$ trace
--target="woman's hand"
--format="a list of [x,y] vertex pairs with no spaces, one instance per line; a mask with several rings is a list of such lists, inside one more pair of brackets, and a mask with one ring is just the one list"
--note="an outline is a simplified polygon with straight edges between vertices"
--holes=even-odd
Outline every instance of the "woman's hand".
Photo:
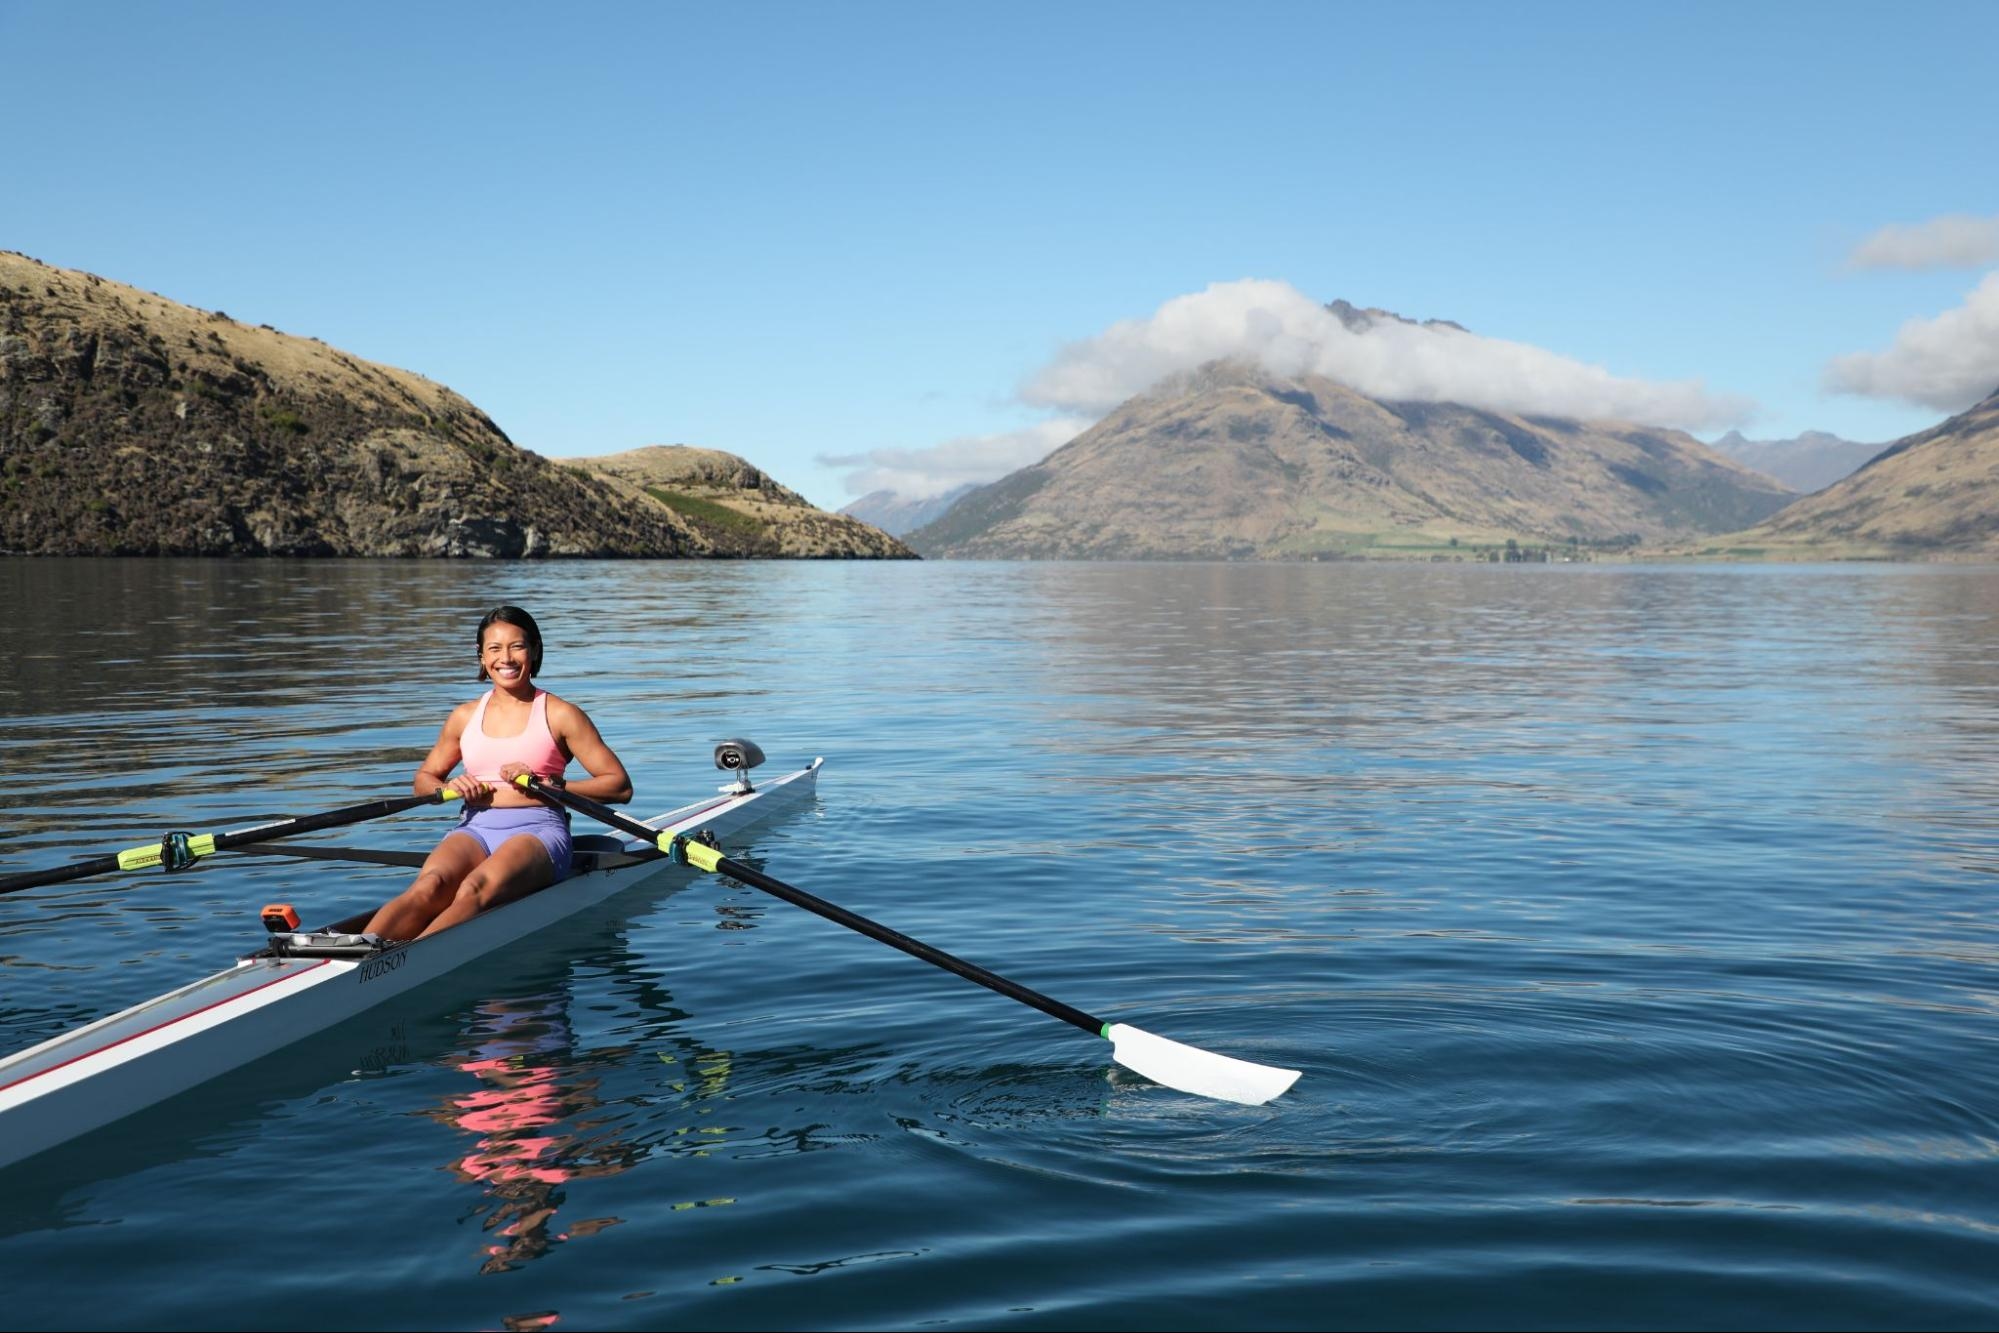
[[[536,800],[549,807],[560,811],[565,809],[559,801],[543,792],[530,790],[519,783],[517,779],[524,775],[535,776],[534,771],[529,765],[518,762],[510,762],[502,766],[501,776],[506,783],[518,787]],[[560,775],[552,779],[541,779],[547,786],[560,787],[565,785]]]
[[490,804],[495,789],[493,785],[479,778],[469,774],[461,774],[451,779],[447,785],[461,797],[468,807]]

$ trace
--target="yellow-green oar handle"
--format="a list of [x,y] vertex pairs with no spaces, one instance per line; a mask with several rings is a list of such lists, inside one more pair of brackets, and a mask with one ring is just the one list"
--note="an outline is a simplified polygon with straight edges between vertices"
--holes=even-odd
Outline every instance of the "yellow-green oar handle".
[[[149,868],[162,864],[165,857],[166,844],[162,842],[143,845],[116,853],[117,869],[129,871]],[[188,837],[187,850],[191,857],[200,857],[213,854],[216,850],[216,834],[204,834]]]

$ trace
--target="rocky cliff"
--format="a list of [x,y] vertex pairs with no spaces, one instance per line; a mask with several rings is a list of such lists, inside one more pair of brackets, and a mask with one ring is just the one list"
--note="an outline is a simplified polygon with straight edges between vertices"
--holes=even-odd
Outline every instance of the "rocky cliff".
[[40,554],[463,556],[707,556],[880,553],[881,535],[844,545],[830,516],[805,505],[799,528],[826,532],[828,541],[774,539],[759,527],[704,524],[588,470],[564,467],[516,446],[487,415],[453,391],[409,371],[365,361],[318,341],[244,323],[92,275],[0,251],[0,551]]

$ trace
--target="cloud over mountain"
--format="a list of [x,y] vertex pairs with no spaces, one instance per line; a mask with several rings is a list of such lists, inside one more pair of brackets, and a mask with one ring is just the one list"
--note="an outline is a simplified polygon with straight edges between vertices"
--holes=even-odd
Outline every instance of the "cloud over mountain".
[[1999,387],[1999,271],[1987,275],[1959,307],[1929,318],[1911,319],[1900,328],[1892,345],[1885,351],[1855,353],[1836,357],[1825,367],[1824,382],[1833,391],[1872,397],[1890,398],[1950,413],[1963,411]]
[[1391,317],[1352,322],[1282,282],[1247,278],[1171,299],[1148,317],[1122,322],[1094,337],[1071,344],[1026,381],[1020,395],[1028,404],[1099,416],[1169,376],[1219,359],[1249,362],[1281,375],[1316,374],[1331,378],[1373,398],[1397,401],[1450,402],[1501,411],[1701,429],[1715,428],[1745,419],[1753,405],[1738,397],[1714,394],[1697,381],[1653,381],[1616,376],[1604,369],[1527,344],[1483,336],[1440,321],[1421,324]]
[[1999,261],[1999,217],[1979,217],[1953,213],[1913,224],[1889,224],[1869,236],[1848,256],[1849,269],[1895,269],[1976,268]]

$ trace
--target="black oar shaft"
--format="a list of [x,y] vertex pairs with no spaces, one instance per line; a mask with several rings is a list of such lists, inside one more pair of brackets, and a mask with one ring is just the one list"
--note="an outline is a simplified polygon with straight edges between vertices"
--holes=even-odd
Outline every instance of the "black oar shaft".
[[[427,796],[384,799],[311,815],[278,820],[265,825],[201,837],[208,851],[220,851],[356,823],[443,801],[448,788]],[[131,868],[133,855],[147,852],[144,846],[121,853],[103,856],[44,871],[28,872],[0,877],[0,894],[55,884]],[[156,850],[164,855],[166,845],[163,841]],[[150,863],[158,864],[158,855]]]
[[[1094,1035],[1102,1036],[1107,1026],[1103,1020],[979,966],[765,874],[755,868],[725,856],[715,856],[712,871],[732,877],[790,903],[1050,1015]],[[524,786],[615,828],[658,845],[663,835],[658,831],[594,800],[530,779]]]
[[771,877],[739,861],[724,856],[716,863],[716,870],[823,917],[1094,1034],[1100,1036],[1106,1025],[1103,1020],[956,956]]

